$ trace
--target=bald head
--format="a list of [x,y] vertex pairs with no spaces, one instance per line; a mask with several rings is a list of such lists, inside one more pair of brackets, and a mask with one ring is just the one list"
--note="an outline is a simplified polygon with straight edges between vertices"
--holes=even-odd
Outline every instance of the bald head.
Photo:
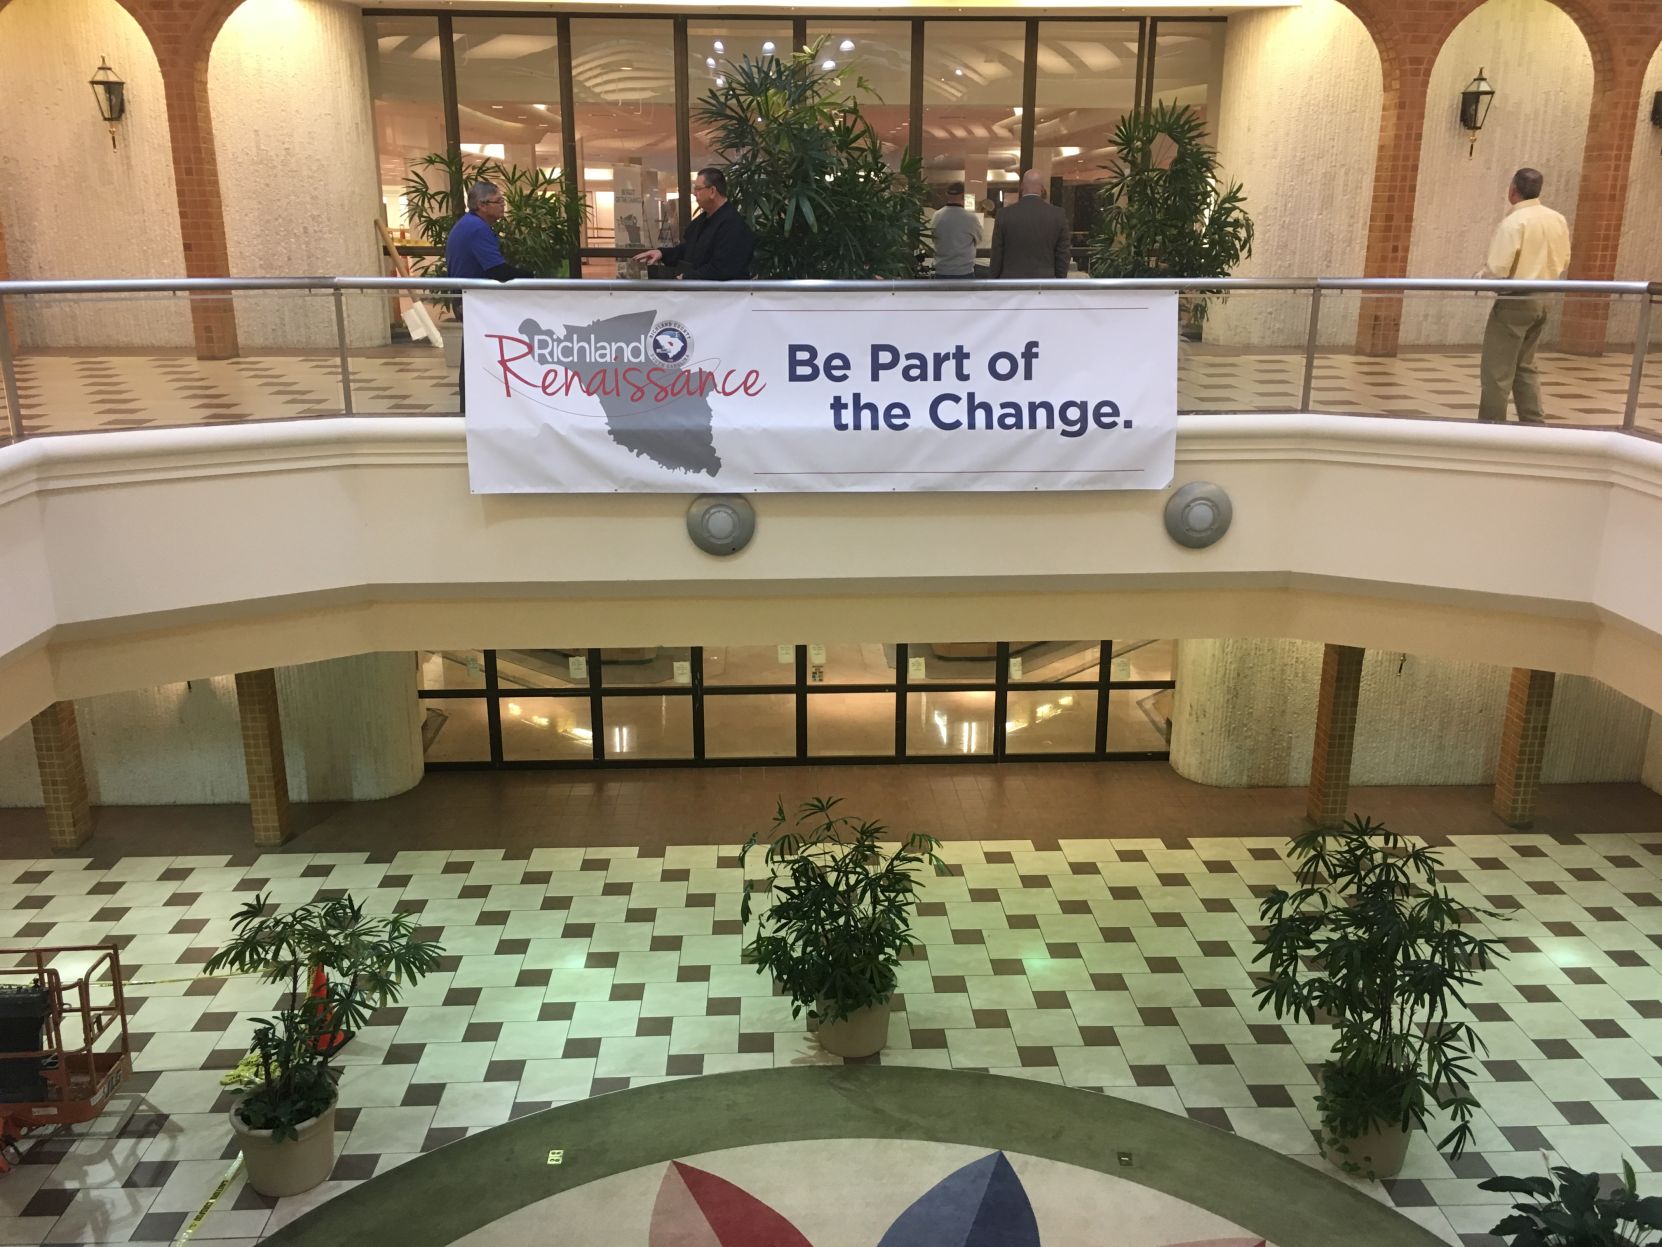
[[1021,192],[1022,196],[1035,195],[1042,195],[1044,190],[1044,180],[1037,170],[1030,169],[1023,173],[1021,180]]

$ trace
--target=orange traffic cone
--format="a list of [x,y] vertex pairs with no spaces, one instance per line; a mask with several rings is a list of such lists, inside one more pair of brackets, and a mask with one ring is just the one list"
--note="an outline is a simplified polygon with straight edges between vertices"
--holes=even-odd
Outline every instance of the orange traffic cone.
[[323,966],[317,965],[313,971],[309,999],[316,1002],[313,1007],[319,1012],[319,1032],[312,1042],[319,1052],[329,1053],[345,1043],[348,1037],[345,1031],[334,1027],[334,1014],[326,1010],[327,990],[327,975]]

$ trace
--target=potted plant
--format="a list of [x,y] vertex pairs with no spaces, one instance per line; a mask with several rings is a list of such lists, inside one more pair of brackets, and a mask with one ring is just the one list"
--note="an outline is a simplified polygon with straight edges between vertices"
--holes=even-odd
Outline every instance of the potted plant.
[[[947,868],[935,852],[937,839],[916,833],[891,850],[880,843],[888,831],[882,824],[835,813],[841,798],[815,798],[804,803],[792,819],[779,801],[771,830],[750,835],[740,852],[741,867],[757,844],[766,841],[765,861],[771,869],[768,907],[757,910],[758,932],[744,951],[760,972],[768,972],[792,1002],[792,1015],[818,1021],[818,1039],[825,1050],[844,1057],[864,1057],[879,1051],[886,1043],[890,1005],[901,955],[917,943],[911,933],[911,914],[916,901],[917,872],[926,866],[943,875]],[[746,879],[740,918],[748,926],[754,910],[752,880]]]
[[435,969],[442,951],[438,943],[414,938],[412,913],[370,916],[349,896],[315,901],[284,912],[270,912],[267,897],[259,893],[232,918],[233,936],[204,966],[204,974],[225,971],[256,974],[287,989],[282,1005],[271,1017],[255,1019],[251,1056],[253,1068],[231,1113],[231,1125],[244,1154],[250,1186],[263,1195],[284,1196],[307,1190],[327,1178],[333,1166],[333,1136],[338,1070],[333,1060],[378,1005],[396,1001],[402,989]]
[[[570,258],[579,244],[587,207],[576,187],[574,175],[564,170],[526,169],[478,157],[431,153],[414,162],[404,182],[405,212],[410,227],[426,246],[437,248],[440,254],[415,258],[412,269],[420,277],[447,276],[443,252],[451,229],[467,210],[466,187],[481,178],[495,183],[503,192],[507,213],[496,227],[504,261],[539,278],[567,277]],[[446,334],[445,347],[448,364],[457,365],[460,335]],[[447,307],[453,296],[432,300]]]
[[1532,1201],[1513,1204],[1514,1212],[1491,1229],[1490,1234],[1510,1238],[1510,1247],[1649,1247],[1662,1242],[1662,1196],[1639,1197],[1632,1164],[1623,1161],[1623,1184],[1601,1197],[1599,1175],[1556,1165],[1550,1169],[1551,1177],[1494,1177],[1479,1183],[1479,1190],[1530,1195]]
[[[1222,181],[1215,150],[1206,144],[1205,122],[1192,106],[1160,102],[1151,109],[1128,112],[1118,123],[1113,141],[1115,153],[1100,194],[1100,215],[1090,242],[1091,275],[1112,278],[1182,278],[1225,277],[1252,252],[1254,226],[1244,207],[1246,198],[1242,184]],[[1185,296],[1185,335],[1198,338],[1208,308],[1204,297]]]
[[1436,880],[1438,856],[1369,820],[1352,818],[1338,831],[1315,829],[1293,839],[1297,890],[1274,889],[1260,904],[1264,930],[1255,962],[1268,963],[1254,995],[1278,1017],[1330,1021],[1336,1032],[1331,1055],[1321,1069],[1318,1099],[1323,1152],[1346,1173],[1370,1178],[1389,1177],[1401,1167],[1413,1128],[1423,1128],[1431,1111],[1447,1113],[1454,1125],[1438,1146],[1458,1156],[1471,1141],[1474,1100],[1468,1081],[1468,1059],[1484,1047],[1471,1025],[1451,1018],[1477,973],[1505,955],[1499,940],[1474,935],[1462,927],[1473,914],[1498,919],[1497,912],[1461,905]]
[[759,278],[867,279],[917,277],[925,253],[927,187],[918,156],[904,155],[891,167],[874,126],[860,114],[861,97],[878,98],[867,82],[849,67],[824,69],[823,39],[788,56],[725,63],[716,83],[694,107],[694,119],[706,127],[704,136],[726,167],[729,195],[754,232],[754,271]]

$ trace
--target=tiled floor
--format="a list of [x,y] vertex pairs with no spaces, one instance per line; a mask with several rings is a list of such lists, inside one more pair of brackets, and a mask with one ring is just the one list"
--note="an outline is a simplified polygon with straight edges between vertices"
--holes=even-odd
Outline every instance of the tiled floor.
[[[345,1053],[338,1163],[332,1180],[308,1195],[273,1203],[233,1183],[195,1236],[252,1242],[316,1203],[418,1153],[541,1107],[665,1078],[828,1060],[740,956],[738,843],[757,811],[712,835],[708,819],[666,817],[648,832],[623,809],[655,789],[638,779],[559,778],[502,792],[493,776],[450,776],[424,785],[429,822],[448,834],[403,835],[407,822],[380,822],[374,848],[347,848],[350,806],[280,853],[226,852],[238,824],[219,813],[220,851],[177,856],[167,835],[152,838],[152,856],[109,856],[115,836],[97,841],[98,858],[0,861],[6,942],[12,946],[114,940],[124,945],[137,1075],[123,1091],[134,1112],[112,1136],[46,1139],[0,1186],[0,1242],[167,1242],[219,1181],[234,1155],[218,1076],[241,1055],[250,1016],[275,1002],[271,990],[251,980],[198,979],[196,969],[227,932],[227,916],[257,890],[288,904],[347,890],[378,910],[409,910],[449,951],[441,970],[372,1021]],[[1134,819],[1002,809],[999,834],[969,839],[961,826],[944,849],[954,875],[928,881],[916,924],[923,952],[905,964],[886,1062],[991,1070],[1139,1100],[1238,1133],[1314,1163],[1311,1070],[1328,1043],[1323,1028],[1278,1023],[1254,1010],[1248,976],[1258,895],[1288,877],[1284,838],[1234,835],[1261,821],[1268,797],[1232,795],[1243,820],[1184,810],[1189,833],[1139,828]],[[1419,1138],[1401,1178],[1372,1192],[1455,1243],[1479,1244],[1500,1213],[1476,1182],[1491,1173],[1538,1172],[1546,1158],[1607,1173],[1630,1157],[1651,1193],[1662,1185],[1662,830],[1653,793],[1610,785],[1625,835],[1589,809],[1555,816],[1556,833],[1509,833],[1461,815],[1460,789],[1368,802],[1403,812],[1400,830],[1483,828],[1442,844],[1446,877],[1461,897],[1516,911],[1498,930],[1513,953],[1470,997],[1471,1014],[1490,1048],[1478,1067],[1478,1146],[1453,1164]],[[576,801],[607,789],[636,842],[579,848],[551,784]],[[1014,767],[1080,801],[1090,786],[1067,772],[1133,775],[1139,767]],[[445,794],[497,791],[498,820],[461,819]],[[702,775],[671,776],[683,811],[697,807]],[[862,768],[889,776],[891,799],[926,768]],[[991,795],[982,767],[963,791]],[[912,831],[892,802],[880,812]]]
[[[185,355],[94,354],[31,354],[17,360],[20,402],[27,434],[52,433],[291,418],[340,413],[342,405],[338,357],[319,351],[309,355],[263,355],[227,361],[200,361]],[[1477,360],[1474,353],[1448,352],[1378,358],[1332,353],[1318,357],[1311,404],[1319,412],[1475,419]],[[1179,367],[1179,410],[1197,412],[1286,411],[1298,409],[1304,357],[1298,352],[1243,353],[1184,344]],[[353,406],[357,414],[454,414],[454,375],[435,349],[417,346],[354,353],[351,358]],[[1548,352],[1539,357],[1549,421],[1568,425],[1619,426],[1629,383],[1630,355],[1617,351],[1598,358]],[[1639,426],[1662,434],[1662,352],[1656,352],[1641,396]]]

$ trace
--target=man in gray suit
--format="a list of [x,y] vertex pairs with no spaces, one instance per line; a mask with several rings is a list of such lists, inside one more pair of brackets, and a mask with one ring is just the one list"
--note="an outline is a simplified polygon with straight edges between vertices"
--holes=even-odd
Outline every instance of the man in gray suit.
[[1043,181],[1036,170],[1028,170],[1021,179],[1021,197],[1017,203],[1003,209],[996,217],[991,246],[990,278],[1066,278],[1070,257],[1070,234],[1064,211],[1042,199]]

